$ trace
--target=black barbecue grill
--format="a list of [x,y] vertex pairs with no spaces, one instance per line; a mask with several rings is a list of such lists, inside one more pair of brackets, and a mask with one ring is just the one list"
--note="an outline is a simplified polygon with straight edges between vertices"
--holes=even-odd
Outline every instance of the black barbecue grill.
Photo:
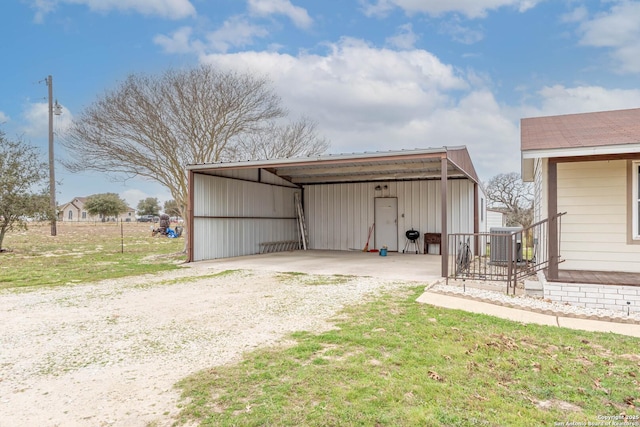
[[418,254],[420,249],[419,241],[420,237],[420,232],[412,228],[405,233],[406,240],[404,250],[403,248],[403,253],[407,252],[409,248],[413,245],[416,254]]

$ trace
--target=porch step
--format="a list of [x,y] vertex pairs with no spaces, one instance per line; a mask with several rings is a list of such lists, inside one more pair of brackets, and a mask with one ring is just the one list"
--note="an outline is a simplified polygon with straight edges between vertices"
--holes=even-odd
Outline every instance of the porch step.
[[543,298],[544,296],[543,289],[543,285],[540,281],[536,280],[524,280],[524,286],[526,295],[534,297],[538,297]]

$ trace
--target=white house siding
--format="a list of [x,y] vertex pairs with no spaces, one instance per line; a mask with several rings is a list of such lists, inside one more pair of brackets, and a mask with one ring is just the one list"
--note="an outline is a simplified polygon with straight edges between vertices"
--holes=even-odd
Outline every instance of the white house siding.
[[[424,232],[441,232],[441,197],[439,179],[428,181],[397,181],[366,183],[332,184],[304,186],[305,211],[307,215],[310,243],[310,248],[337,250],[360,249],[365,245],[369,228],[374,222],[374,198],[379,197],[394,197],[398,199],[398,248],[403,248],[405,244],[405,232],[412,228]],[[448,188],[449,233],[464,232],[473,232],[474,224],[474,184],[467,180],[449,180]],[[437,245],[430,245],[430,253],[438,254]],[[370,247],[377,247],[372,234]],[[382,190],[374,190],[379,185]]]
[[295,217],[294,194],[298,189],[228,178],[196,174],[194,178],[194,203],[193,210],[194,218],[193,255],[194,261],[260,253],[260,243],[279,241],[298,240],[296,219],[282,219]]
[[566,163],[558,164],[558,210],[568,214],[562,218],[561,257],[567,261],[559,266],[563,269],[640,272],[640,245],[627,245],[627,167],[625,160],[609,161]]

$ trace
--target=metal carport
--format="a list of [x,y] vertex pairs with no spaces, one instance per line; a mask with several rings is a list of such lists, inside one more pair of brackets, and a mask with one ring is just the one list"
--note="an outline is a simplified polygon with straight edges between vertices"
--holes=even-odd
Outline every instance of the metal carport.
[[[308,225],[310,249],[346,250],[363,247],[370,227],[375,221],[379,201],[395,200],[396,218],[396,238],[373,236],[372,247],[384,241],[400,250],[406,229],[415,228],[421,232],[440,233],[442,253],[447,253],[447,233],[452,232],[478,232],[480,218],[479,181],[466,147],[462,146],[383,152],[328,155],[308,158],[296,158],[189,165],[188,244],[188,262],[260,253],[260,244],[266,241],[288,241],[298,237],[294,196],[297,192],[303,201],[305,215]],[[441,267],[443,277],[448,273],[444,256]],[[380,225],[380,233],[394,229],[391,221],[386,230]]]

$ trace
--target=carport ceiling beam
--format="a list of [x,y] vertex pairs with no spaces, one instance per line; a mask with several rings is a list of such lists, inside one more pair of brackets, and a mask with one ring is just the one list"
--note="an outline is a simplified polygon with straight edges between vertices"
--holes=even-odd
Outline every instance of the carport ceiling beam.
[[[429,179],[440,179],[440,171],[432,173],[393,173],[371,174],[349,175],[340,175],[312,176],[306,177],[302,176],[296,177],[291,177],[291,182],[299,184],[328,183],[333,182],[375,181],[392,180],[406,180]],[[449,178],[457,177],[457,174],[451,174]]]
[[378,172],[401,171],[414,170],[422,172],[429,172],[440,173],[438,162],[415,162],[411,163],[399,163],[358,165],[326,167],[314,167],[310,166],[299,168],[281,168],[277,169],[278,174],[289,176],[304,175],[316,176],[323,175],[331,176],[332,175],[342,175],[366,173],[374,171]]

